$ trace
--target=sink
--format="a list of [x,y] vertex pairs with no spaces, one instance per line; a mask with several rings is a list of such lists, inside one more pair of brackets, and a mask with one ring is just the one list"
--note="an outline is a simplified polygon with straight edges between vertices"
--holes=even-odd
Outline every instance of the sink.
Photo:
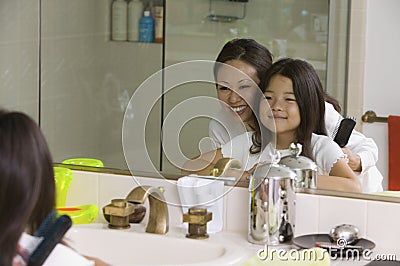
[[244,249],[244,245],[248,245],[243,237],[228,235],[223,236],[223,233],[211,235],[209,239],[203,240],[195,240],[186,238],[185,236],[187,229],[179,228],[175,230],[171,230],[165,235],[161,235],[144,233],[144,226],[134,224],[130,230],[116,230],[108,229],[107,225],[103,224],[93,224],[85,226],[74,226],[66,233],[66,243],[73,248],[77,250],[82,254],[97,257],[113,265],[205,265],[234,265],[255,254],[253,250],[248,250]]

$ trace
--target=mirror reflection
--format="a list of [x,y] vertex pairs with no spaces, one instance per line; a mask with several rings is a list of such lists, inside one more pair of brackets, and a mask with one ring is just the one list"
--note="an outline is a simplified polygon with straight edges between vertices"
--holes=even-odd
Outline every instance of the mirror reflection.
[[[251,54],[259,50],[267,50],[253,40],[243,39],[234,39],[226,44],[216,60],[226,62],[226,66],[215,65],[214,71],[217,82],[218,98],[230,107],[225,112],[237,114],[236,120],[225,121],[218,126],[225,129],[227,124],[244,122],[247,126],[247,132],[236,136],[210,126],[210,131],[216,140],[228,140],[220,144],[220,148],[189,161],[184,165],[187,172],[208,175],[221,158],[233,158],[242,163],[242,170],[239,177],[248,179],[259,165],[268,164],[274,161],[274,155],[277,151],[283,156],[283,160],[290,155],[290,149],[294,143],[298,145],[297,155],[301,155],[315,161],[318,175],[316,188],[320,189],[353,192],[377,192],[383,190],[381,184],[383,178],[378,171],[371,174],[370,169],[375,166],[376,160],[369,162],[364,159],[362,164],[360,154],[367,154],[372,157],[377,153],[377,148],[374,142],[356,131],[358,139],[352,138],[349,144],[352,128],[342,126],[346,119],[342,119],[332,105],[339,105],[333,99],[324,92],[319,78],[313,66],[304,60],[284,58],[276,61],[272,64],[267,63],[257,71],[259,57]],[[329,137],[325,124],[333,124]],[[252,86],[255,82],[259,84],[261,93],[257,86]],[[259,80],[257,73],[264,73]],[[270,54],[266,51],[267,59],[270,59]],[[292,165],[296,171],[299,165]],[[332,109],[325,111],[327,105]],[[370,146],[366,145],[369,141],[373,143]],[[271,62],[271,60],[262,60],[262,62]],[[227,67],[236,69],[236,73]],[[224,61],[220,58],[230,58]],[[362,167],[367,167],[363,172]]]
[[[252,0],[242,4],[228,1],[189,0],[142,1],[145,9],[152,6],[164,6],[163,23],[164,21],[163,43],[147,43],[135,41],[111,41],[111,0],[94,1],[48,1],[8,0],[1,3],[1,10],[7,10],[8,22],[0,25],[3,38],[2,51],[4,58],[0,64],[2,88],[0,90],[2,107],[25,111],[38,121],[45,134],[56,162],[82,157],[102,160],[106,169],[128,169],[122,145],[123,141],[122,131],[124,119],[141,115],[129,111],[131,97],[144,81],[165,67],[192,60],[215,60],[225,43],[236,38],[252,38],[272,52],[274,61],[284,57],[292,57],[304,59],[314,67],[326,93],[336,99],[342,108],[341,113],[346,115],[346,67],[347,27],[349,7],[348,1],[274,1]],[[222,97],[221,92],[213,82],[198,82],[182,83],[165,92],[170,77],[162,73],[152,81],[150,92],[160,96],[152,105],[145,123],[145,147],[152,165],[135,161],[135,171],[160,171],[167,174],[177,175],[181,174],[179,167],[171,162],[164,150],[163,135],[167,133],[161,129],[170,114],[178,104],[197,96],[206,96],[217,99]],[[182,124],[178,140],[180,152],[187,158],[193,158],[201,153],[203,140],[207,142],[204,149],[210,149],[209,134],[210,117],[197,117]],[[136,160],[141,160],[141,152],[131,148]],[[212,111],[217,113],[220,107],[215,104]],[[144,130],[136,127],[132,124],[133,130]],[[221,17],[230,19],[222,21]]]

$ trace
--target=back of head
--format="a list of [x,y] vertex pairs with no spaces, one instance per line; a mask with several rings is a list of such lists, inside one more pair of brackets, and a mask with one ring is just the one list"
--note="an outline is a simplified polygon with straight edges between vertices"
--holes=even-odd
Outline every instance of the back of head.
[[36,229],[41,222],[54,207],[55,199],[55,193],[54,176],[51,156],[47,144],[41,131],[33,119],[23,113],[0,111],[0,227],[4,229],[0,237],[0,249],[2,252],[1,265],[10,259],[11,253],[15,252],[17,242],[22,232],[28,227],[31,231]]
[[[261,80],[265,75],[272,63],[272,56],[270,52],[267,48],[256,41],[252,39],[240,38],[236,38],[226,43],[221,50],[216,59],[216,62],[222,63],[226,63],[232,60],[240,60],[246,63],[252,65],[256,69],[258,78]],[[218,68],[216,63],[214,70],[214,75],[216,75]]]

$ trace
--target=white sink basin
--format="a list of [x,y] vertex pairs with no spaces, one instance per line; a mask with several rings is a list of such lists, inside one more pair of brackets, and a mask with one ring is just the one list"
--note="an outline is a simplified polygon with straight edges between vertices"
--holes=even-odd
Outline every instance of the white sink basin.
[[179,228],[173,232],[169,232],[165,235],[160,235],[144,233],[144,227],[140,225],[134,225],[134,227],[128,230],[116,230],[108,229],[106,224],[94,224],[86,227],[76,226],[72,227],[68,232],[66,236],[67,243],[82,254],[97,257],[113,265],[234,265],[242,261],[255,254],[254,250],[246,250],[244,247],[248,245],[243,237],[219,234],[211,235],[209,239],[203,240],[196,240],[185,238],[185,230]]

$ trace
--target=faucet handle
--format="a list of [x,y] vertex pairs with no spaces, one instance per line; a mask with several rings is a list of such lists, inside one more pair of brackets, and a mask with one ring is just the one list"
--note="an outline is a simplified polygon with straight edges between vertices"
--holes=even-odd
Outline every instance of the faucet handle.
[[129,216],[133,213],[134,213],[134,205],[128,202],[124,199],[112,199],[110,204],[107,205],[103,207],[103,211],[104,215],[105,216],[109,217],[109,228],[114,229],[126,229],[130,228],[129,220]]
[[207,208],[197,207],[190,207],[188,213],[187,213],[183,215],[183,222],[189,222],[188,233],[186,237],[194,239],[205,239],[209,237],[207,233],[207,222],[208,222],[213,219],[212,218],[212,214],[211,212],[207,212]]

